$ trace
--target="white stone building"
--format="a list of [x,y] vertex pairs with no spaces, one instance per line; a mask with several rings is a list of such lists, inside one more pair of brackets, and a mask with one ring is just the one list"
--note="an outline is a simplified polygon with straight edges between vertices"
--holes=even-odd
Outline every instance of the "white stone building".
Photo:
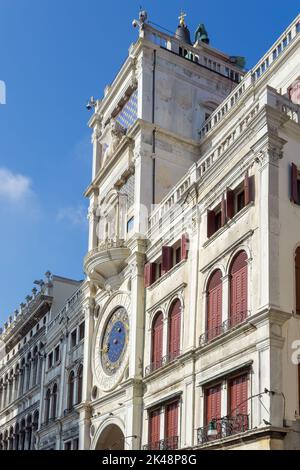
[[293,22],[254,68],[244,74],[242,58],[229,56],[211,47],[205,29],[201,25],[193,45],[182,17],[174,37],[152,27],[142,11],[139,20],[133,23],[139,30],[139,40],[130,47],[128,57],[112,84],[106,88],[103,99],[89,102],[94,112],[89,124],[93,131],[93,176],[85,195],[90,199],[89,251],[84,262],[87,278],[83,291],[86,329],[83,402],[80,408],[80,447],[93,449],[260,448],[299,448],[299,369],[297,363],[297,342],[300,332],[300,280],[298,276],[299,214],[299,138],[300,16]]
[[[65,398],[70,388],[70,372],[77,371],[74,381],[76,387],[80,386],[80,363],[82,365],[83,331],[75,346],[71,341],[74,330],[80,335],[81,317],[80,282],[53,275],[47,271],[45,280],[36,281],[38,288],[33,288],[32,293],[9,320],[1,331],[0,340],[0,450],[12,450],[59,449],[75,445],[78,438],[78,418],[70,416],[75,414],[76,396],[81,400],[79,391],[74,392],[74,398],[69,406],[69,412],[65,413]],[[50,359],[52,353],[52,365]]]

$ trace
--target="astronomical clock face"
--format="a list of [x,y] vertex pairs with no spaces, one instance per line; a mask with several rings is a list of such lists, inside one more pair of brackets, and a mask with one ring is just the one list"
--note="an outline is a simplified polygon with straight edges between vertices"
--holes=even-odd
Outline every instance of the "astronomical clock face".
[[125,308],[119,306],[112,314],[109,318],[103,333],[101,348],[101,361],[103,369],[107,375],[113,375],[120,369],[127,349],[129,330],[129,321],[127,312]]
[[105,392],[116,388],[123,379],[129,366],[130,322],[130,313],[131,309],[130,296],[124,292],[117,292],[107,303],[104,308],[95,328],[95,335],[93,339],[93,351],[92,370],[94,377],[94,383],[101,390]]

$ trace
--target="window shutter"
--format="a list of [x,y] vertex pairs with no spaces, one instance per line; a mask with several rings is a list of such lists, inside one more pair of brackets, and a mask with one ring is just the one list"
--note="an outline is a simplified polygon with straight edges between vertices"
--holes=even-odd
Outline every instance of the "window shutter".
[[234,215],[234,192],[230,189],[228,187],[226,195],[226,214],[228,219],[231,219]]
[[181,260],[187,260],[188,256],[189,248],[189,238],[188,234],[184,234],[182,235],[181,244]]
[[229,386],[229,404],[230,408],[229,413],[230,416],[234,416],[242,414],[243,415],[248,415],[248,404],[247,400],[248,396],[248,375],[244,374],[231,380]]
[[172,268],[173,264],[173,249],[172,247],[164,246],[162,248],[162,274],[164,274],[170,270]]
[[207,321],[206,325],[207,331],[207,340],[209,341],[221,333],[222,317],[222,274],[220,270],[217,270],[211,277],[208,285],[207,306]]
[[206,423],[204,424],[208,425],[212,420],[221,418],[221,386],[220,384],[215,386],[207,389],[205,395],[205,407]]
[[170,403],[166,408],[166,420],[165,433],[165,437],[168,438],[177,437],[178,435],[178,413],[179,403],[177,400],[176,402]]
[[160,431],[160,409],[159,409],[152,411],[149,416],[149,443],[152,449],[159,449]]
[[230,326],[232,327],[240,323],[246,319],[247,315],[247,284],[248,286],[247,277],[247,255],[245,251],[241,251],[235,258],[231,266],[230,275],[231,273],[230,288]]
[[175,359],[180,353],[180,340],[181,318],[181,305],[178,299],[172,306],[169,316],[169,345],[168,343],[169,359],[171,360]]
[[156,264],[154,263],[147,263],[144,268],[144,282],[145,288],[146,288],[152,285],[155,281],[155,276]]
[[215,232],[215,212],[210,210],[208,210],[207,213],[207,237],[210,238]]
[[253,201],[253,193],[254,189],[253,187],[254,185],[253,176],[249,177],[248,172],[247,172],[244,179],[244,196],[245,206],[246,206],[251,202]]
[[298,176],[298,171],[297,167],[293,162],[291,165],[291,201],[295,203],[296,204],[298,204],[298,190],[297,186]]
[[222,195],[221,208],[221,226],[224,226],[226,222],[226,206],[224,194]]
[[153,323],[152,330],[152,355],[151,359],[152,365],[152,370],[155,370],[161,367],[162,363],[163,343],[163,314],[159,313],[156,317]]

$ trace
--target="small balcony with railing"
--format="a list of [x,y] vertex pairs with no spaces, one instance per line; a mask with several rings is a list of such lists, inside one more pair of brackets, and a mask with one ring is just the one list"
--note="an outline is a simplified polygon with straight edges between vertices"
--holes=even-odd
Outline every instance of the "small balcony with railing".
[[242,414],[238,414],[235,416],[226,416],[219,419],[215,419],[211,421],[207,426],[201,427],[197,429],[197,442],[198,446],[202,446],[214,443],[219,440],[237,435],[245,432],[249,430],[249,415]]
[[177,359],[180,355],[182,351],[178,350],[171,353],[168,353],[167,355],[152,362],[145,368],[145,376],[147,376],[161,369],[165,366],[171,363]]
[[246,310],[231,316],[226,320],[220,324],[212,328],[206,329],[204,333],[200,335],[199,342],[199,346],[202,347],[211,342],[217,339],[228,332],[232,331],[242,325],[246,323],[248,318],[250,315],[250,311]]
[[143,450],[147,451],[170,450],[176,450],[178,449],[179,441],[179,436],[173,436],[169,437],[166,437],[165,439],[154,442],[152,442],[148,444],[143,446]]

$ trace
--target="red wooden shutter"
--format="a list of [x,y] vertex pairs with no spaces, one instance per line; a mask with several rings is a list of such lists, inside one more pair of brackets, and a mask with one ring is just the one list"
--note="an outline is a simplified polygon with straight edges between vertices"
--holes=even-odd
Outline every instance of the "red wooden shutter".
[[148,441],[151,447],[151,449],[159,449],[160,431],[160,409],[156,409],[156,410],[151,411],[149,415],[149,437]]
[[170,311],[169,318],[169,345],[168,343],[169,360],[175,359],[180,353],[180,340],[181,318],[181,305],[179,300],[176,300],[173,304]]
[[224,194],[222,195],[221,206],[221,226],[224,226],[226,222],[226,206]]
[[183,234],[181,240],[181,260],[187,260],[188,256],[189,248],[189,238],[188,234]]
[[247,402],[248,394],[248,374],[244,374],[231,380],[229,384],[229,415],[234,416],[242,414],[243,415],[248,415],[248,400]]
[[164,274],[170,270],[172,268],[173,264],[173,248],[168,246],[163,246],[162,249],[162,274]]
[[210,340],[217,336],[221,333],[222,317],[222,274],[220,270],[217,270],[212,276],[208,284],[207,301],[207,340]]
[[154,263],[147,263],[144,268],[144,283],[145,287],[148,287],[152,285],[155,280],[155,276],[156,264]]
[[151,357],[152,367],[152,372],[162,366],[163,341],[163,314],[159,313],[156,317],[153,323],[152,330],[152,353]]
[[300,248],[297,248],[296,252],[295,261],[295,278],[296,284],[295,288],[296,292],[296,312],[299,316],[300,314]]
[[216,386],[206,389],[205,396],[205,424],[207,425],[213,420],[217,420],[221,418],[221,384],[216,385]]
[[215,232],[215,212],[213,211],[208,210],[207,213],[207,236],[208,238],[212,236]]
[[295,203],[296,204],[298,204],[298,171],[297,167],[293,162],[291,165],[291,201]]
[[237,254],[232,264],[230,274],[231,274],[230,289],[230,326],[234,326],[244,321],[247,316],[247,283],[247,255],[243,250]]
[[178,400],[176,401],[171,403],[166,406],[166,411],[165,420],[166,418],[165,427],[165,438],[169,440],[168,445],[169,443],[169,447],[172,447],[172,443],[174,448],[176,448],[176,444],[175,439],[173,443],[171,438],[174,438],[178,436],[178,418],[179,402]]
[[228,219],[231,219],[234,215],[234,193],[231,189],[227,189],[226,198],[226,214]]

